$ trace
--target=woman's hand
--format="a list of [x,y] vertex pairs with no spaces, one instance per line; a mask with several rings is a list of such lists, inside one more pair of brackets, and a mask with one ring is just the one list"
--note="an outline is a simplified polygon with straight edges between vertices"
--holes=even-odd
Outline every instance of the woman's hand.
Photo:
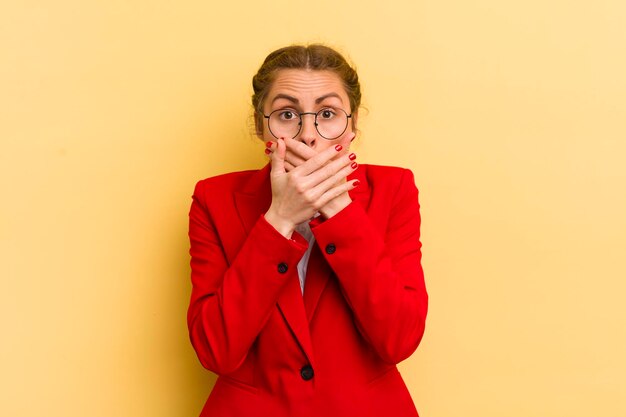
[[[296,225],[309,219],[319,211],[325,216],[325,211],[332,212],[342,203],[346,203],[345,195],[348,199],[346,206],[350,201],[347,192],[355,187],[354,181],[347,182],[346,178],[357,166],[346,152],[341,153],[343,146],[338,144],[319,153],[315,153],[305,160],[300,156],[296,157],[296,152],[291,152],[290,162],[286,161],[287,151],[287,146],[284,140],[277,140],[271,152],[271,172],[272,202],[268,211],[265,215],[266,220],[284,236],[290,238]],[[336,203],[332,201],[343,195]],[[296,167],[291,162],[299,163]]]
[[[291,139],[285,139],[285,143],[287,149],[285,157],[285,170],[288,172],[305,162],[317,154],[313,149],[301,142]],[[320,208],[319,211],[325,218],[330,218],[347,206],[352,201],[347,191],[328,202],[325,206]],[[350,133],[343,138],[338,143],[345,149],[334,157],[338,158],[344,155],[350,144],[355,137],[355,133]],[[276,149],[276,143],[272,142],[267,151],[268,154]],[[353,161],[356,159],[356,155],[352,152],[348,157]],[[342,178],[339,182],[345,182],[347,178]],[[359,184],[354,182],[354,188]],[[357,167],[356,162],[353,162],[355,168]]]
[[[303,163],[318,153],[310,147],[299,141],[292,139],[285,139],[285,143],[287,147],[287,150],[285,158],[285,167],[287,172]],[[342,145],[343,150],[340,155],[344,154],[349,148],[350,144],[354,139],[356,135],[355,133],[349,133],[338,141],[337,144]],[[272,142],[272,146],[269,147],[270,151],[276,148],[275,142]]]

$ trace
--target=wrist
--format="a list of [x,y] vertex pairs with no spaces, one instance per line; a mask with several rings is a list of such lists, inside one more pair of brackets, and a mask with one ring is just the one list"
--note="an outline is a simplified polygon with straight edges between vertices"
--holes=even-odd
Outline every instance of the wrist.
[[295,224],[289,220],[282,217],[278,215],[272,207],[264,214],[264,216],[266,221],[283,236],[290,239],[295,229]]

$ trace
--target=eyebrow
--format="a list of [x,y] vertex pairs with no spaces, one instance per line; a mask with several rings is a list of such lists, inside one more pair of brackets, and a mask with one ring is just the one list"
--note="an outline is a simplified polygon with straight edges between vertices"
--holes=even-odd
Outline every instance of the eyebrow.
[[[299,100],[296,98],[287,94],[279,93],[272,99],[272,103],[279,99],[285,99],[292,102],[296,104],[299,104]],[[315,102],[317,104],[321,103],[321,102],[330,97],[334,97],[338,98],[343,104],[343,101],[340,96],[339,94],[333,92],[324,95],[316,99]]]
[[316,99],[315,102],[317,104],[321,103],[323,101],[327,98],[331,97],[335,97],[338,98],[343,104],[343,101],[339,95],[339,94],[333,92],[328,94],[327,94]]
[[286,99],[294,103],[298,104],[299,102],[300,101],[296,98],[295,97],[280,93],[281,94],[277,94],[272,100],[272,103],[279,99]]

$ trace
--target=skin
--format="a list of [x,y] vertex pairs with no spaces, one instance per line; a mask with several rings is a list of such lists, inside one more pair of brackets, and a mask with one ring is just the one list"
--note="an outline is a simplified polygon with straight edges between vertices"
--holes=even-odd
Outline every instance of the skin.
[[[295,138],[284,138],[276,139],[270,132],[266,120],[264,120],[263,131],[259,136],[266,144],[271,162],[272,203],[265,215],[266,220],[285,237],[291,238],[296,225],[310,219],[318,212],[326,218],[330,218],[352,202],[348,192],[358,185],[355,180],[345,180],[356,168],[354,160],[357,156],[349,152],[350,143],[354,138],[353,126],[356,122],[357,114],[353,112],[353,121],[339,138],[332,140],[323,139],[315,129],[313,116],[304,116],[301,130]],[[299,69],[285,69],[279,71],[264,103],[264,113],[268,114],[274,110],[287,107],[300,112],[316,112],[327,106],[339,107],[350,113],[350,103],[340,78],[334,72]]]

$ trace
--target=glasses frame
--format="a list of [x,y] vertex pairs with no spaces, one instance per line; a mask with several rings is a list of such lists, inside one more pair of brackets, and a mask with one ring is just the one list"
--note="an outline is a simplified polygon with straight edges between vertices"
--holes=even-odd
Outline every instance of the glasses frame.
[[[314,125],[317,132],[323,139],[328,140],[334,140],[342,136],[346,131],[350,121],[352,117],[352,113],[349,114],[344,110],[340,108],[333,109],[342,111],[347,116],[346,125],[341,133],[335,137],[331,138],[326,137],[319,131],[318,126],[317,118],[319,114],[327,109],[327,107],[316,112],[301,112],[291,111],[299,116],[299,127],[297,133],[290,139],[293,139],[297,137],[302,129],[303,122],[302,115],[314,115]],[[284,108],[283,108],[272,111],[269,115],[262,114],[263,116],[268,122],[268,129],[272,135],[277,139],[279,139],[279,137],[275,135],[270,126],[269,120],[273,113],[288,110]]]

